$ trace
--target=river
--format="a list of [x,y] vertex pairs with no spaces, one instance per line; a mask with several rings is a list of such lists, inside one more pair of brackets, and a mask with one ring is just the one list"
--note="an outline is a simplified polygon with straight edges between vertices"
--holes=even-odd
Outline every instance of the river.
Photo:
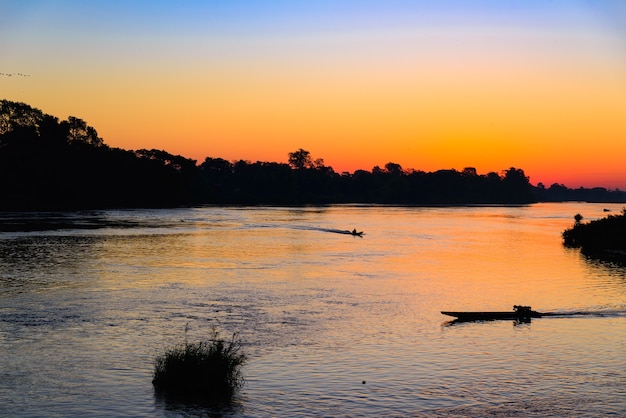
[[[0,416],[397,416],[620,416],[626,409],[626,267],[593,260],[562,246],[560,232],[573,224],[576,212],[588,220],[620,212],[622,204],[545,203],[523,206],[415,207],[344,205],[317,207],[215,207],[145,210],[114,210],[67,213],[0,213]],[[227,337],[236,332],[249,359],[243,370],[246,382],[231,405],[216,407],[172,402],[155,395],[151,382],[154,357],[176,343],[206,339],[214,327]],[[535,310],[563,314],[520,323],[501,321],[450,324],[440,310],[509,310],[516,304],[531,305]],[[365,231],[362,237],[336,233],[354,228]]]

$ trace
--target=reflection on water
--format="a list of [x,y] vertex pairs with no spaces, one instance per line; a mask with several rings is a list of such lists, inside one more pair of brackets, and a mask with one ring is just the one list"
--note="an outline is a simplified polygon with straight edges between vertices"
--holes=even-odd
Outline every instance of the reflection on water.
[[[596,416],[624,412],[624,342],[626,338],[626,272],[624,267],[590,260],[561,245],[560,232],[571,225],[576,212],[588,219],[603,216],[603,206],[576,203],[507,207],[462,207],[414,208],[363,206],[333,206],[321,208],[207,208],[164,210],[107,211],[66,214],[3,215],[0,236],[0,348],[4,355],[0,370],[0,416],[110,415],[123,416],[185,415],[248,416],[338,415],[351,416],[412,416],[426,414],[441,416]],[[152,360],[163,348],[179,341],[203,339],[215,325],[226,333],[239,332],[250,360],[244,369],[247,382],[234,405],[216,408],[156,398],[151,386]],[[446,327],[441,310],[508,310],[515,304],[531,305],[536,311],[566,314],[526,323],[507,321],[476,322]],[[363,238],[332,232],[355,229],[366,231]],[[35,218],[38,228],[27,226]]]
[[155,405],[157,409],[163,412],[167,415],[178,416],[212,416],[216,417],[231,416],[239,416],[244,414],[243,400],[236,399],[227,403],[218,404],[212,403],[205,403],[197,400],[181,399],[172,398],[165,396],[159,392],[155,392]]
[[41,237],[31,236],[33,237],[22,237],[6,240],[0,240],[0,277],[3,285],[0,292],[27,291],[34,288],[78,285],[76,277],[80,275],[85,266],[85,261],[91,257],[93,252],[92,248],[96,241],[96,237],[47,236]]

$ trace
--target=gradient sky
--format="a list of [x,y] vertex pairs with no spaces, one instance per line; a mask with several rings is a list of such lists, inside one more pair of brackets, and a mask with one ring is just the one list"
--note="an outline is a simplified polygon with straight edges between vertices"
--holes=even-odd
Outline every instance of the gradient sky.
[[339,172],[373,168],[391,162],[419,170],[474,167],[482,174],[514,167],[523,168],[533,184],[562,183],[569,187],[601,186],[626,190],[626,2],[620,0],[378,1],[317,0],[313,1],[56,1],[0,1],[0,73],[24,73],[30,76],[0,76],[0,98],[24,102],[65,120],[69,115],[80,117],[96,128],[107,145],[127,149],[156,148],[202,161],[205,157],[286,162],[288,153],[303,147]]

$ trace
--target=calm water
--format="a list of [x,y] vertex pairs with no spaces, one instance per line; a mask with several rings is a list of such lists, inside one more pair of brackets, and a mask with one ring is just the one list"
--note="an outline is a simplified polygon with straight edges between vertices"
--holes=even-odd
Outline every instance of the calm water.
[[[293,208],[214,208],[88,212],[68,214],[0,214],[4,231],[0,236],[0,416],[425,416],[623,416],[626,412],[626,268],[584,259],[577,250],[562,248],[560,234],[580,211],[587,220],[605,216],[604,207],[618,213],[623,206],[570,203],[509,207],[416,208],[344,206]],[[247,383],[232,406],[220,409],[174,403],[155,397],[151,383],[152,361],[164,348],[186,339],[201,340],[216,326],[226,335],[238,331],[250,360],[244,369]],[[508,310],[515,304],[527,304],[540,311],[587,314],[537,319],[525,325],[504,321],[448,325],[440,310]],[[332,232],[355,228],[366,231],[362,238]]]

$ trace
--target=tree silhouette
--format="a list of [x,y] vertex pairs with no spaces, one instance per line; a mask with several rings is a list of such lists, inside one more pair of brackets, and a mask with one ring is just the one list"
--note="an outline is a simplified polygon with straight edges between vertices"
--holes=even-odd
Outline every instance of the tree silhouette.
[[[312,156],[311,158],[310,152],[301,148],[295,152],[291,152],[288,154],[289,158],[288,161],[290,166],[296,169],[302,169],[309,168],[313,167]],[[323,165],[323,159],[322,162]]]
[[95,128],[88,126],[84,120],[73,116],[70,116],[67,121],[62,122],[62,126],[67,130],[67,138],[70,143],[79,142],[95,146],[103,146],[103,140],[99,137]]
[[0,135],[3,135],[17,129],[27,127],[31,128],[37,133],[39,133],[39,126],[45,117],[42,111],[38,109],[35,109],[24,103],[18,102],[14,102],[7,100],[0,100]]
[[400,175],[404,174],[404,172],[400,164],[395,163],[391,162],[389,162],[385,165],[385,169],[387,173],[394,175]]
[[503,181],[504,191],[506,200],[512,203],[521,203],[535,200],[532,188],[529,182],[529,178],[527,177],[522,169],[519,169],[512,167],[505,171]]

